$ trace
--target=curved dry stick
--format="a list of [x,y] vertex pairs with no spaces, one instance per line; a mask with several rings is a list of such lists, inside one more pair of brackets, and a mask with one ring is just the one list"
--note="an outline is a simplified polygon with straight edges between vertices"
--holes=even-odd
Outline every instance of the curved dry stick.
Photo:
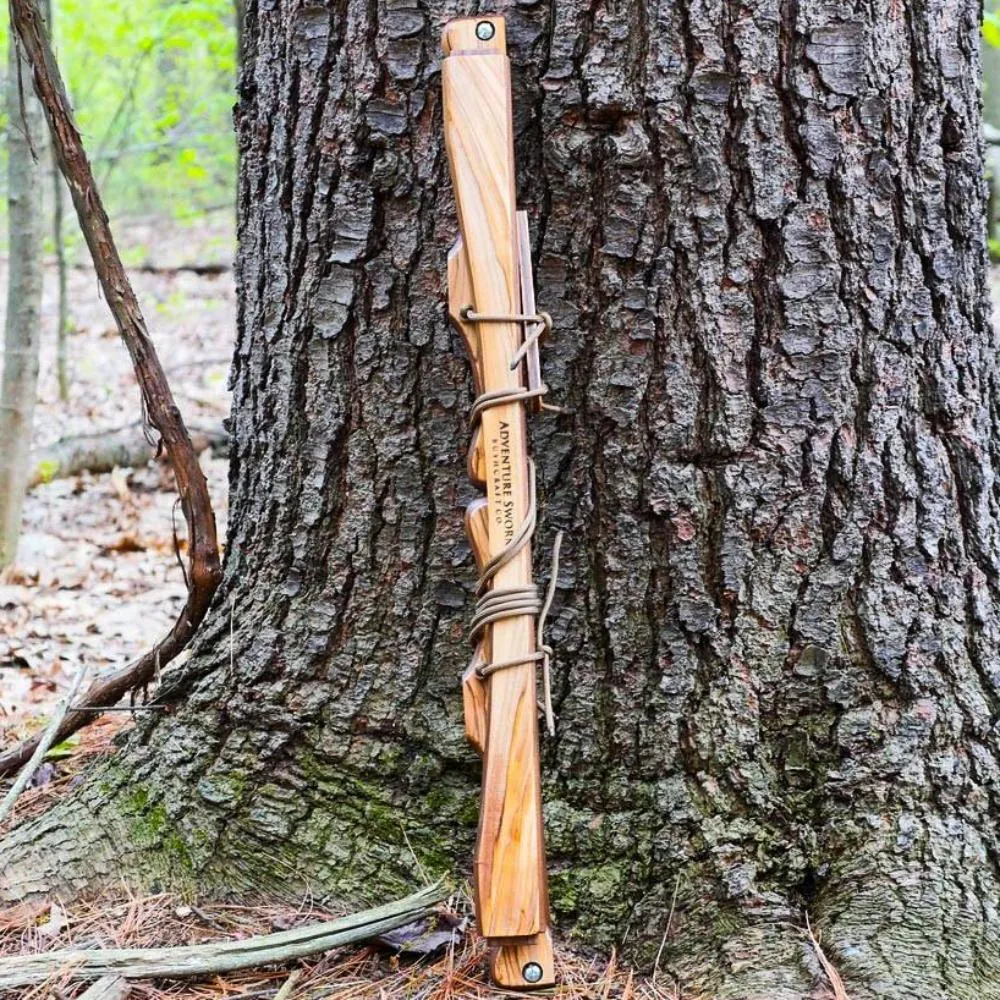
[[[127,692],[146,683],[187,645],[204,617],[221,576],[214,515],[206,483],[188,433],[148,333],[135,293],[130,285],[116,245],[47,35],[44,23],[34,0],[10,0],[10,19],[33,71],[35,87],[48,119],[56,157],[68,187],[103,290],[121,336],[130,353],[140,388],[146,417],[160,435],[175,477],[189,535],[188,597],[185,606],[169,633],[140,659],[91,685],[83,699],[83,705],[113,705]],[[0,755],[0,776],[7,775],[29,759],[37,745],[36,737]],[[55,737],[60,741],[92,721],[99,713],[91,711],[69,711]]]

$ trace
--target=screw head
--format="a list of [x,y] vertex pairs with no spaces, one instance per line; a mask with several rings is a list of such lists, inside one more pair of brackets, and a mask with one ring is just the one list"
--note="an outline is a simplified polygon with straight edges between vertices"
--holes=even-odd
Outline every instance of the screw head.
[[488,41],[494,37],[496,31],[494,24],[488,21],[480,21],[476,26],[475,31],[476,37],[482,41]]
[[537,963],[533,962],[529,962],[522,968],[522,976],[527,983],[534,984],[541,981],[543,974],[543,968]]

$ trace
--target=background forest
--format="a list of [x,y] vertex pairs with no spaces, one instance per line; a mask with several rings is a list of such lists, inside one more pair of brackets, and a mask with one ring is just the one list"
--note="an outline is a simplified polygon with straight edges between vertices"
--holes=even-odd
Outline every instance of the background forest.
[[[52,11],[54,46],[105,201],[113,219],[155,215],[178,221],[196,220],[207,212],[228,210],[232,204],[235,179],[235,146],[232,122],[237,49],[234,6],[218,0],[190,0],[179,2],[59,0]],[[6,20],[0,27],[0,43],[6,51],[9,29]],[[66,226],[71,238],[75,238],[76,226]],[[3,109],[2,126],[6,131],[7,111]]]
[[[38,155],[31,198],[42,203],[42,293],[36,340],[40,369],[31,427],[28,487],[15,558],[0,580],[0,708],[6,746],[22,720],[57,694],[77,660],[87,663],[91,677],[129,661],[152,628],[166,630],[183,601],[184,577],[173,553],[173,477],[157,462],[142,471],[152,452],[140,424],[141,404],[128,354],[122,347],[96,280],[67,189],[53,161],[43,127],[33,140]],[[215,0],[92,3],[69,0],[51,9],[54,49],[117,241],[145,309],[224,514],[225,468],[222,422],[229,405],[225,387],[235,324],[232,279],[236,161],[233,117],[238,38],[235,6]],[[9,243],[9,142],[0,144],[0,245]],[[1,79],[9,100],[0,101],[0,130],[11,134],[9,68],[5,60]],[[0,47],[8,48],[9,24],[0,24]],[[0,280],[7,284],[8,259],[0,260]],[[213,465],[210,439],[220,452]]]

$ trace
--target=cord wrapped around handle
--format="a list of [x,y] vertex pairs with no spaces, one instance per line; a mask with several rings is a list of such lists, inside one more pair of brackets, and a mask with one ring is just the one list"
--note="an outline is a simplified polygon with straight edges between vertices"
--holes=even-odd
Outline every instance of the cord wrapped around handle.
[[527,409],[541,410],[546,389],[541,379],[537,345],[545,326],[532,302],[526,218],[515,210],[510,75],[503,17],[488,15],[451,21],[444,30],[442,74],[443,122],[461,238],[449,256],[449,313],[468,346],[476,383],[475,428],[468,464],[471,479],[485,489],[485,499],[472,504],[465,517],[481,574],[476,654],[463,679],[467,733],[483,755],[483,783],[474,867],[476,916],[480,931],[490,943],[492,972],[497,985],[522,989],[552,984],[554,977],[542,817],[536,681],[538,663],[545,674],[546,652],[537,629],[544,605],[532,580],[531,540],[535,523],[533,478],[526,433]]

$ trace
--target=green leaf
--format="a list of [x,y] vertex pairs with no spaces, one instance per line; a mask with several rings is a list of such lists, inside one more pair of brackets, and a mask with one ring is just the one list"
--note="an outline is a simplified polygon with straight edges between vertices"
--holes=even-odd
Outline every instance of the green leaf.
[[59,471],[60,463],[50,459],[44,459],[38,462],[36,473],[38,480],[42,483],[46,483],[51,482]]
[[987,44],[995,48],[1000,48],[1000,15],[990,12],[984,12],[982,31],[982,35]]
[[64,759],[70,757],[79,744],[81,737],[77,734],[69,737],[60,743],[54,745],[45,755],[45,759],[50,761]]

